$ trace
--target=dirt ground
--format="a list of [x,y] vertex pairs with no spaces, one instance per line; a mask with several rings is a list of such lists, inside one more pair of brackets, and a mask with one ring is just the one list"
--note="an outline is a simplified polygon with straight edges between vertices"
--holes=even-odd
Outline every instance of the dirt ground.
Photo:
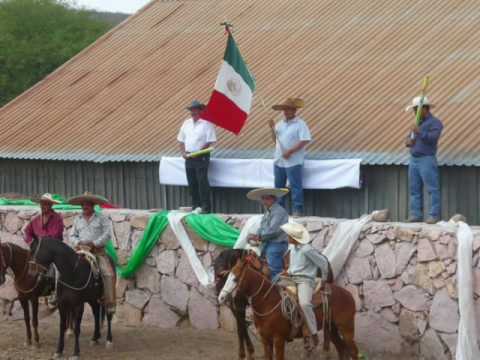
[[[81,338],[81,359],[122,360],[131,359],[192,360],[221,360],[238,359],[236,338],[234,334],[222,331],[200,331],[189,328],[164,330],[155,328],[139,327],[129,327],[119,323],[114,324],[113,332],[114,340],[114,349],[107,350],[104,345],[90,346],[89,340],[93,331],[93,324],[89,319],[83,323]],[[58,319],[56,314],[40,320],[40,329],[41,345],[39,349],[24,346],[24,324],[23,320],[0,322],[0,359],[19,360],[29,360],[50,359],[54,351],[58,333]],[[301,348],[301,343],[289,346],[288,353],[290,358],[299,360],[298,353]],[[67,338],[65,355],[69,356],[72,352],[73,338]],[[257,355],[261,354],[261,349],[257,342]],[[260,355],[256,359],[262,359]]]

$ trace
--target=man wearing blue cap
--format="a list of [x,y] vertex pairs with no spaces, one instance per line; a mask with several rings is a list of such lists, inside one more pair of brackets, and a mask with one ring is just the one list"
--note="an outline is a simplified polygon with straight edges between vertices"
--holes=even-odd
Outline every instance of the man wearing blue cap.
[[210,161],[210,154],[208,153],[200,156],[192,157],[191,154],[208,148],[214,145],[216,141],[216,134],[214,125],[207,121],[201,119],[201,112],[205,109],[205,105],[196,100],[186,109],[190,111],[191,117],[184,121],[177,138],[179,142],[182,155],[185,160],[186,173],[188,184],[192,199],[192,207],[199,213],[208,213],[211,211],[210,198],[210,187],[208,179],[208,169]]

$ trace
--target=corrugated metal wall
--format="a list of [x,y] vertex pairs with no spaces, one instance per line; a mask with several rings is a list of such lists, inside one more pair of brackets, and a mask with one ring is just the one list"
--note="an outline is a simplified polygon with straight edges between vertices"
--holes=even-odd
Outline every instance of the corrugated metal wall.
[[[0,193],[14,192],[29,195],[50,192],[70,196],[87,190],[107,196],[114,203],[123,207],[136,208],[176,208],[190,204],[187,188],[170,186],[160,186],[158,182],[158,163],[102,163],[12,160],[0,160]],[[408,189],[407,168],[402,166],[363,166],[362,171],[364,185],[361,190],[349,189],[306,191],[306,214],[326,217],[353,218],[375,209],[390,208],[393,220],[404,220],[408,214]],[[461,213],[467,216],[471,224],[480,224],[480,215],[479,211],[480,197],[478,186],[480,175],[480,168],[470,167],[443,167],[441,171],[443,218],[448,219],[453,213]],[[215,211],[226,213],[250,213],[260,211],[259,207],[245,198],[248,189],[237,189],[215,188],[212,195]]]

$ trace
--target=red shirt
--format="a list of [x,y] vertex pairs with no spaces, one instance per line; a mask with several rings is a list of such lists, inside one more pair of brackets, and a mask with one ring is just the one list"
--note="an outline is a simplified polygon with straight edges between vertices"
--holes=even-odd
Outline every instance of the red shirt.
[[57,239],[63,242],[63,232],[64,228],[63,217],[59,214],[53,211],[48,217],[46,224],[43,224],[41,214],[34,217],[31,221],[26,227],[25,232],[24,239],[26,243],[30,245],[33,240],[33,235],[39,238],[47,237]]

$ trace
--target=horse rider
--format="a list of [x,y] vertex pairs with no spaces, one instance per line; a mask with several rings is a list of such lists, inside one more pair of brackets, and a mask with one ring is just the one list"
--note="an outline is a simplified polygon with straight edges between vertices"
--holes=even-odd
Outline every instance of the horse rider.
[[287,273],[281,273],[297,284],[299,304],[302,310],[309,333],[308,346],[310,351],[314,349],[318,344],[318,328],[312,300],[316,284],[317,269],[320,269],[322,278],[322,286],[327,286],[329,274],[329,263],[327,258],[322,255],[310,245],[311,239],[308,231],[303,225],[296,223],[288,223],[281,226],[281,229],[288,235],[289,249],[289,263]]
[[24,240],[29,246],[35,237],[39,239],[46,237],[56,239],[63,242],[64,223],[61,215],[54,211],[53,205],[61,203],[59,201],[55,200],[50,193],[45,193],[38,199],[34,199],[35,202],[39,202],[41,211],[41,213],[33,218],[26,227],[24,231]]
[[82,195],[73,197],[68,201],[72,205],[81,205],[82,209],[82,214],[76,217],[73,224],[69,238],[72,245],[76,248],[82,250],[87,250],[95,255],[100,271],[102,277],[104,290],[104,301],[107,312],[114,313],[116,305],[115,288],[115,270],[113,265],[105,252],[105,247],[107,243],[112,237],[112,225],[110,220],[105,216],[95,212],[95,205],[101,205],[109,202],[104,198],[87,192]]
[[[33,218],[26,227],[24,231],[24,241],[30,246],[34,239],[49,238],[56,239],[63,242],[64,223],[61,215],[54,211],[53,205],[60,204],[60,201],[54,199],[50,193],[45,193],[38,199],[33,199],[34,202],[39,202],[41,213]],[[55,266],[52,264],[49,268],[47,275],[47,277],[51,278],[52,284],[51,286],[52,292],[48,299],[48,306],[52,309],[56,308],[57,303],[56,294],[56,285],[55,281],[56,277],[56,273]]]
[[281,273],[283,269],[283,257],[288,248],[288,242],[287,235],[281,230],[281,226],[287,223],[289,218],[287,211],[277,201],[288,193],[288,189],[268,188],[260,188],[251,191],[247,194],[247,198],[251,200],[258,201],[262,204],[265,210],[257,234],[251,234],[248,238],[249,245],[262,245],[262,255],[265,256],[271,273],[271,279],[276,280],[277,275]]

